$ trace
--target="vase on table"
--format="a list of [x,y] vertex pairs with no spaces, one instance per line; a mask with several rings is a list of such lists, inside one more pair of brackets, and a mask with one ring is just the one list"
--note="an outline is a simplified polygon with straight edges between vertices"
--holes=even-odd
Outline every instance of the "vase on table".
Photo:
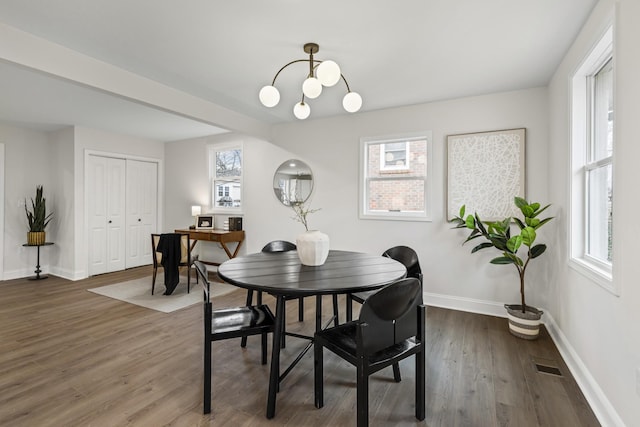
[[329,236],[317,230],[310,230],[298,235],[296,239],[297,251],[300,260],[303,265],[312,266],[316,266],[323,265],[327,258],[329,251]]

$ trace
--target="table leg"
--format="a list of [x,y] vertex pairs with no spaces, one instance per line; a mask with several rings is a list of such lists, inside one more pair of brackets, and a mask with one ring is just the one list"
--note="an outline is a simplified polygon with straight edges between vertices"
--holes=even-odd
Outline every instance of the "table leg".
[[221,240],[220,243],[221,247],[223,248],[229,259],[235,258],[237,255],[242,244],[242,241],[238,242],[237,243],[236,247],[233,253],[231,253],[231,252],[227,246],[225,241]]
[[34,271],[36,274],[36,280],[39,280],[40,278],[40,271],[41,273],[40,264],[40,246],[37,246],[37,261],[36,270]]
[[276,298],[276,311],[273,338],[271,362],[269,382],[269,386],[267,406],[267,411],[266,415],[268,419],[272,419],[275,415],[276,403],[276,396],[279,386],[279,378],[280,352],[285,313],[284,312],[284,296],[279,294]]

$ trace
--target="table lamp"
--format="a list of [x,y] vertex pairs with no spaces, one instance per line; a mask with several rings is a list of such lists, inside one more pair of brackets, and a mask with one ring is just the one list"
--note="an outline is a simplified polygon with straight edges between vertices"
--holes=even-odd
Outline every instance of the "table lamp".
[[195,218],[194,221],[194,225],[190,226],[190,228],[196,228],[197,220],[197,216],[201,215],[201,206],[195,205],[193,206],[191,206],[191,215]]

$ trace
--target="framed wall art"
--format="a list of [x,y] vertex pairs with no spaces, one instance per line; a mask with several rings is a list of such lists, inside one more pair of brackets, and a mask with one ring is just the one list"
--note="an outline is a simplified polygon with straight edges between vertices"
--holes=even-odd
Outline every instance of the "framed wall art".
[[525,197],[525,128],[514,129],[454,135],[447,136],[448,162],[448,197],[447,219],[457,215],[461,206],[466,205],[466,214],[477,213],[482,220],[501,220],[509,216],[516,216],[519,211],[514,204],[514,196]]
[[213,229],[214,227],[214,216],[212,215],[198,215],[197,217],[196,228],[199,229]]

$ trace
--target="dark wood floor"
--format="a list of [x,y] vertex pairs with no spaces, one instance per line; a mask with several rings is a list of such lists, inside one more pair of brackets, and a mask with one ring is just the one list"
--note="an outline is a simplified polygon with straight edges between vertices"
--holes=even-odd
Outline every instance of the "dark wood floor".
[[[274,426],[355,425],[355,369],[326,351],[325,356],[325,407],[317,410],[313,404],[313,356],[308,353],[281,385],[275,420],[265,419],[268,366],[260,365],[259,338],[250,339],[246,349],[240,348],[238,339],[214,344],[213,414],[202,416],[202,308],[200,304],[168,314],[161,313],[87,292],[90,288],[151,275],[151,268],[144,267],[73,282],[53,277],[40,281],[16,280],[0,282],[0,426]],[[504,319],[430,307],[427,311],[427,419],[421,424],[413,416],[413,358],[402,363],[403,382],[393,383],[391,370],[375,374],[370,381],[370,423],[376,426],[428,425],[433,426],[595,426],[599,424],[545,330],[535,343],[510,336]],[[288,304],[288,331],[312,331],[315,305],[308,299],[305,323],[297,322],[297,303]],[[217,299],[216,306],[242,305],[245,294],[242,289]],[[292,359],[305,342],[290,337],[282,354],[283,364]],[[534,362],[558,365],[563,377],[535,372]],[[330,302],[324,304],[329,317]]]

